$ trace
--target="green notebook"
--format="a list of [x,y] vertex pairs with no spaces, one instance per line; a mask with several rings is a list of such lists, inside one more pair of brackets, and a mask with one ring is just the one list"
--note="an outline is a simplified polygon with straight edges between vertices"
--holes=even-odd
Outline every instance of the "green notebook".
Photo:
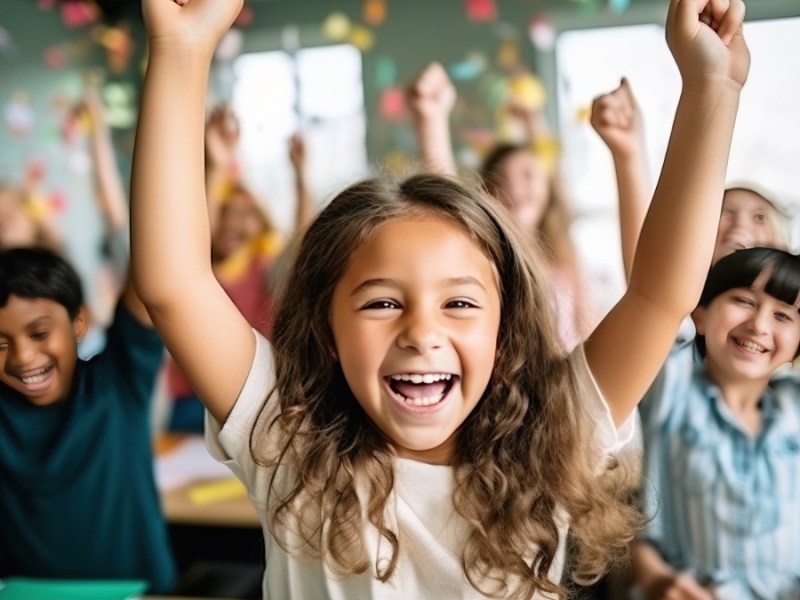
[[125,600],[137,597],[144,593],[148,586],[147,582],[135,580],[52,580],[14,577],[0,580],[0,600]]

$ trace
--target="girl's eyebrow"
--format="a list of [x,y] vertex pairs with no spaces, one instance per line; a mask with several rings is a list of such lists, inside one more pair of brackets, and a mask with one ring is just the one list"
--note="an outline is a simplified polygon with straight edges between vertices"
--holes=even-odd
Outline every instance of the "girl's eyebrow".
[[[374,287],[388,287],[398,289],[402,287],[397,281],[389,278],[375,278],[366,280],[358,285],[351,294],[351,296],[355,295],[367,289]],[[476,278],[472,276],[461,276],[457,277],[448,278],[442,281],[441,287],[450,287],[462,285],[474,285],[486,291],[486,287]]]

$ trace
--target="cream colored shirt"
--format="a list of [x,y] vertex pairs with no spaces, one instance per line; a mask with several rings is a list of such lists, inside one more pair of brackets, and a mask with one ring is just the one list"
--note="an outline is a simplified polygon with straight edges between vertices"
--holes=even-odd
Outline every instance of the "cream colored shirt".
[[[256,331],[257,349],[249,375],[226,423],[222,429],[208,414],[206,420],[206,441],[211,455],[228,465],[247,487],[250,498],[260,516],[265,539],[266,565],[263,582],[264,600],[279,600],[438,599],[436,600],[485,598],[468,583],[464,574],[461,555],[469,532],[467,524],[455,511],[452,500],[454,481],[453,470],[447,466],[430,465],[406,459],[396,459],[395,486],[387,506],[388,523],[399,535],[400,556],[397,569],[390,580],[384,583],[375,578],[373,568],[360,575],[337,577],[319,560],[306,560],[287,554],[272,537],[267,526],[266,498],[272,471],[254,463],[249,450],[249,435],[263,403],[274,383],[273,363],[269,343]],[[571,355],[585,398],[597,425],[598,447],[610,453],[637,451],[640,444],[638,417],[634,414],[617,432],[608,408],[591,376],[580,345]],[[560,539],[557,557],[550,570],[550,577],[555,583],[561,580],[569,518],[564,513],[558,520]],[[371,526],[365,535],[372,566],[388,560],[390,549]],[[599,466],[605,457],[598,456]],[[269,402],[278,404],[273,396]]]

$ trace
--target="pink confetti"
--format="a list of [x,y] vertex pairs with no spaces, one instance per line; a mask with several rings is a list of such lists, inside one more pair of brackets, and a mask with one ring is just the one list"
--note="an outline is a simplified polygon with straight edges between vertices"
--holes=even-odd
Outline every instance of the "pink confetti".
[[467,17],[470,21],[477,22],[494,22],[497,18],[497,8],[494,0],[465,0]]
[[399,121],[403,116],[405,112],[405,94],[403,88],[396,86],[392,86],[384,90],[381,95],[379,102],[379,111],[382,117],[393,122]]
[[52,46],[44,50],[43,59],[44,64],[49,68],[53,70],[61,70],[66,66],[67,60],[67,55],[65,50],[58,46]]
[[41,159],[33,158],[28,161],[25,170],[25,180],[35,184],[41,182],[46,174],[46,165]]
[[92,3],[72,0],[61,3],[61,15],[63,23],[69,28],[78,28],[96,22],[99,16],[99,12],[96,5]]
[[53,191],[48,199],[50,207],[55,213],[62,213],[66,208],[68,204],[68,200],[67,196],[64,192],[60,191]]

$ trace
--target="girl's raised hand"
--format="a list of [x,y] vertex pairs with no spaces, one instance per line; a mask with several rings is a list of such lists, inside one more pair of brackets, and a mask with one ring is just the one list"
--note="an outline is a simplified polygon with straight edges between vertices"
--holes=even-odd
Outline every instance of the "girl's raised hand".
[[671,0],[666,25],[667,41],[685,83],[689,81],[718,78],[740,88],[746,80],[750,64],[750,55],[742,34],[742,26],[745,14],[745,6],[743,0]]
[[151,46],[158,45],[179,48],[183,47],[197,49],[202,49],[213,52],[222,36],[229,28],[242,8],[243,0],[142,0],[142,11]]
[[407,88],[407,99],[409,108],[419,118],[432,118],[447,119],[455,104],[457,96],[456,91],[444,67],[439,62],[432,62],[423,69]]
[[623,78],[619,86],[614,90],[595,98],[592,104],[590,122],[592,126],[611,151],[614,156],[620,158],[627,158],[637,152],[643,152],[644,141],[643,136],[642,114],[631,88],[630,84],[627,79]]

